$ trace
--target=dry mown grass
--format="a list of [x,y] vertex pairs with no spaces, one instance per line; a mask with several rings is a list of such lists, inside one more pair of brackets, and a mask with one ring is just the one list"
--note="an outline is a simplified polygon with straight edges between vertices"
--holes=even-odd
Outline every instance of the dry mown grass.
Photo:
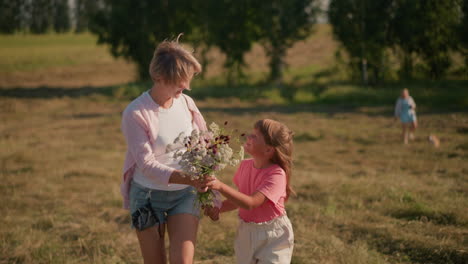
[[[293,184],[299,194],[286,205],[295,229],[296,239],[294,263],[467,263],[468,214],[466,210],[468,198],[468,143],[466,135],[468,130],[468,115],[464,113],[438,114],[420,114],[421,129],[415,142],[406,147],[399,143],[399,128],[384,114],[388,109],[370,109],[346,110],[304,107],[280,107],[241,102],[234,99],[210,99],[198,102],[208,121],[222,122],[227,119],[232,127],[248,130],[255,120],[266,117],[279,119],[289,125],[296,133],[295,167]],[[141,259],[136,238],[130,228],[127,212],[121,209],[119,190],[120,173],[125,147],[119,128],[120,114],[127,102],[110,100],[105,97],[89,96],[80,98],[32,99],[1,98],[0,153],[1,200],[0,241],[0,263],[140,263]],[[235,233],[236,217],[234,213],[224,215],[218,224],[202,219],[196,258],[198,263],[233,263],[232,241]],[[434,149],[424,138],[432,132],[440,136],[442,143],[441,149]],[[221,176],[228,182],[232,174],[232,168]]]
[[[330,106],[296,105],[275,105],[268,99],[245,101],[230,98],[222,99],[206,98],[197,102],[208,121],[229,121],[231,127],[248,131],[255,120],[262,118],[275,118],[288,124],[295,132],[295,163],[293,183],[298,195],[286,205],[295,230],[296,238],[293,263],[468,263],[468,114],[464,112],[435,112],[430,106],[431,98],[439,99],[436,89],[422,91],[417,99],[428,103],[419,105],[420,128],[415,142],[403,147],[399,139],[399,126],[391,120],[391,106],[363,108],[338,106],[331,94],[348,98],[347,89],[354,89],[357,95],[349,100],[353,105],[377,99],[383,104],[394,90],[366,90],[361,94],[359,87],[318,86],[318,91],[312,90],[297,97],[319,96]],[[127,86],[120,89],[93,87],[119,84],[133,80],[132,65],[111,59],[102,48],[91,47],[88,36],[83,42],[91,55],[75,61],[84,50],[63,46],[55,59],[48,60],[48,54],[35,53],[42,48],[33,43],[32,54],[20,55],[30,48],[2,50],[0,58],[10,58],[12,65],[0,63],[0,150],[0,263],[142,263],[137,240],[129,225],[129,216],[121,207],[119,188],[125,145],[119,128],[121,112],[130,100],[124,99]],[[201,222],[196,253],[196,263],[234,263],[232,243],[237,222],[235,213],[223,214],[221,222],[213,223],[206,219]],[[291,68],[286,77],[292,79],[296,75],[306,82],[313,78],[310,72],[331,65],[336,45],[331,39],[327,26],[319,29],[317,35],[291,49],[289,61]],[[252,68],[263,74],[266,70],[266,61],[256,45],[247,60]],[[441,148],[435,149],[426,140],[430,132],[441,137]],[[219,60],[208,71],[208,76],[220,75]],[[235,169],[231,167],[220,177],[229,182]],[[460,85],[457,90],[462,104],[466,97]],[[52,39],[58,49],[62,42]],[[19,58],[11,60],[9,52]]]

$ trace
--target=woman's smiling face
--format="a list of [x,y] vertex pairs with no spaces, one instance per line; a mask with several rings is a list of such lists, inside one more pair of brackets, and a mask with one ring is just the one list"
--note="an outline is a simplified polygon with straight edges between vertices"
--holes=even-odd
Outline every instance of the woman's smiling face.
[[190,85],[191,79],[187,80],[180,81],[176,84],[168,83],[160,79],[158,80],[157,81],[157,85],[158,93],[163,97],[167,99],[172,98],[179,98],[182,94],[184,90],[190,90]]
[[181,81],[178,85],[174,85],[174,96],[172,97],[178,98],[182,94],[184,90],[190,90],[190,81],[192,80],[183,80],[185,81]]
[[169,84],[165,83],[162,85],[164,88],[164,92],[168,97],[175,98],[179,98],[185,89],[186,90],[190,90],[190,84],[191,80],[183,80],[176,84]]

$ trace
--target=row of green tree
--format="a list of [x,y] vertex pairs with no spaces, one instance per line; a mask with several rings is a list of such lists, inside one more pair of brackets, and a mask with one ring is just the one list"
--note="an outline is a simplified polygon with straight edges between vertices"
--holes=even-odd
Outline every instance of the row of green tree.
[[230,83],[242,79],[243,75],[244,59],[244,54],[249,51],[254,43],[259,43],[263,46],[270,61],[270,80],[276,81],[281,80],[284,64],[284,59],[287,50],[295,41],[303,39],[309,36],[316,16],[315,0],[181,0],[163,1],[141,0],[137,1],[127,0],[105,0],[103,7],[94,17],[91,30],[98,35],[100,42],[110,44],[112,53],[116,56],[123,56],[138,63],[140,76],[144,78],[148,78],[148,65],[156,43],[164,39],[174,37],[181,31],[185,34],[183,40],[190,42],[201,55],[203,63],[207,63],[205,56],[207,51],[212,47],[218,47],[226,56],[225,66],[228,73],[227,79]]
[[[452,55],[456,53],[464,57],[466,67],[468,67],[468,0],[331,0],[329,10],[329,19],[333,27],[334,35],[344,46],[350,58],[349,63],[355,75],[360,75],[363,81],[378,81],[384,79],[391,69],[389,58],[396,55],[400,63],[399,76],[403,79],[408,79],[414,77],[416,64],[428,78],[438,79],[444,77],[452,62]],[[461,73],[467,77],[466,69]]]
[[[264,48],[269,59],[270,73],[269,80],[281,82],[287,49],[295,42],[306,38],[310,35],[319,11],[317,7],[324,1],[318,0],[113,0],[74,0],[70,9],[68,0],[0,0],[0,31],[6,33],[25,31],[35,33],[46,33],[53,29],[57,32],[89,30],[97,35],[99,42],[110,45],[112,54],[117,57],[124,57],[136,63],[141,78],[148,78],[148,65],[156,44],[164,39],[176,37],[181,31],[185,34],[183,41],[191,43],[202,58],[202,63],[207,64],[206,53],[212,47],[218,47],[226,56],[225,66],[228,70],[228,81],[243,79],[244,54],[249,51],[254,43],[260,43]],[[365,82],[375,82],[385,79],[392,70],[389,59],[398,57],[400,78],[412,78],[416,66],[422,66],[424,74],[432,78],[442,78],[451,64],[452,53],[462,54],[468,66],[468,0],[330,0],[328,15],[334,34],[346,51],[348,64],[354,76],[360,78]]]
[[[281,81],[286,51],[296,41],[306,38],[311,32],[311,26],[316,20],[318,12],[316,7],[323,1],[315,0],[198,0],[157,1],[141,0],[136,3],[130,0],[106,0],[104,6],[95,17],[92,31],[98,34],[100,42],[111,44],[113,55],[124,56],[138,62],[141,77],[147,76],[148,55],[153,50],[155,43],[178,32],[185,32],[187,37],[196,47],[203,46],[202,55],[210,46],[215,46],[225,53],[227,58],[225,66],[229,69],[228,79],[236,79],[242,76],[242,68],[244,64],[244,54],[249,51],[255,41],[262,44],[269,58],[270,80]],[[355,77],[360,76],[365,83],[382,81],[393,71],[389,58],[397,57],[400,65],[399,74],[400,79],[408,79],[413,77],[416,64],[425,77],[436,79],[443,78],[452,63],[452,53],[462,54],[468,66],[468,0],[331,0],[328,13],[335,37],[340,41],[347,52],[351,71]]]
[[69,0],[0,0],[0,33],[7,34],[11,34],[19,32],[23,32],[35,34],[43,34],[51,32],[63,33],[71,31],[80,32],[88,30],[90,17],[95,14],[98,8],[99,2],[92,0],[74,0],[70,2]]
[[[174,37],[182,31],[185,35],[183,41],[190,42],[205,58],[208,48],[218,47],[226,56],[225,66],[228,70],[228,79],[232,81],[241,79],[244,75],[242,70],[245,64],[244,54],[251,49],[254,42],[261,43],[270,59],[270,80],[281,80],[284,64],[284,57],[288,48],[296,41],[309,37],[316,15],[315,5],[320,0],[167,0],[75,0],[75,18],[78,30],[81,20],[89,22],[89,29],[98,36],[98,41],[110,45],[112,54],[117,57],[122,56],[136,63],[141,78],[148,79],[148,65],[156,44],[165,39]],[[44,33],[54,29],[57,33],[70,29],[68,9],[64,8],[69,0],[0,0],[0,25],[0,31],[8,33],[27,30],[33,33]],[[202,59],[202,63],[207,63],[207,59]]]

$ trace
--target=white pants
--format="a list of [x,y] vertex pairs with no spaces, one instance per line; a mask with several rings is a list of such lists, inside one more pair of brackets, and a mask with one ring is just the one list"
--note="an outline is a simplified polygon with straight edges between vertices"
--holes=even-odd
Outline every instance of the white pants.
[[237,236],[235,242],[235,248],[236,260],[238,264],[264,264],[268,263],[287,264],[291,262],[294,243],[294,236],[292,226],[289,218],[285,215],[283,215],[265,223],[247,223],[241,220],[237,232]]

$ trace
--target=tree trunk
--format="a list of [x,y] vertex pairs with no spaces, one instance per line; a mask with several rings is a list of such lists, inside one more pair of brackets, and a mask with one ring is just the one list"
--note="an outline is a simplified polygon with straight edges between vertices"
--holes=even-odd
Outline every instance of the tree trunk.
[[362,69],[362,80],[364,85],[367,85],[368,83],[368,77],[367,64],[367,60],[364,58],[363,57],[361,61]]
[[413,69],[413,60],[412,53],[408,51],[404,51],[403,63],[401,72],[401,76],[402,78],[407,80],[412,79]]
[[279,47],[273,47],[271,48],[270,57],[270,64],[269,62],[270,70],[270,75],[269,80],[277,85],[282,85],[283,79],[283,72],[285,64],[284,61],[284,56],[286,52],[285,48]]
[[200,74],[200,78],[203,80],[204,80],[206,75],[206,71],[210,62],[210,61],[208,58],[208,56],[209,46],[205,46],[201,48],[200,56],[200,60],[202,68],[202,70]]

